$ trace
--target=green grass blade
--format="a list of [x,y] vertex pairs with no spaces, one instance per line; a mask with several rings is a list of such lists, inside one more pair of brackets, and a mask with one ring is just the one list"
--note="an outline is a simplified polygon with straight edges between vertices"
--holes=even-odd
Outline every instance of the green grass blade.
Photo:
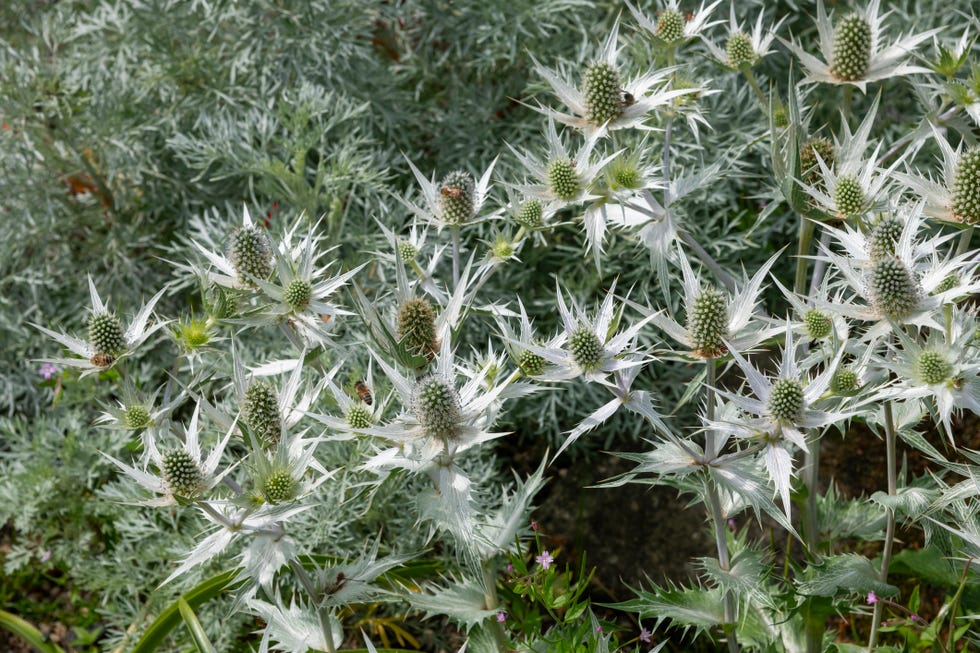
[[47,642],[41,632],[28,622],[13,614],[0,610],[0,627],[9,631],[26,642],[36,650],[42,653],[64,653],[63,649],[53,643]]
[[233,583],[238,572],[234,570],[213,577],[203,582],[191,590],[183,594],[178,601],[167,607],[153,622],[133,649],[132,653],[149,653],[160,647],[166,638],[175,627],[182,622],[182,618],[179,607],[179,602],[184,600],[189,607],[194,608],[219,595],[228,589]]
[[179,612],[190,633],[196,647],[199,653],[217,653],[211,643],[194,611],[183,598],[179,598],[177,602]]

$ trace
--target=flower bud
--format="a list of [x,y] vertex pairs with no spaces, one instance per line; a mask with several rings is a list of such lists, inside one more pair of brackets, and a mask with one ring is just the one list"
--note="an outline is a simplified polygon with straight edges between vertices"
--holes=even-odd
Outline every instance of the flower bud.
[[810,309],[805,314],[803,320],[808,336],[813,340],[819,340],[825,338],[831,333],[832,325],[832,319],[823,313],[814,309]]
[[289,471],[285,469],[279,469],[271,473],[265,480],[262,486],[263,497],[272,505],[288,502],[295,498],[296,494],[296,482]]
[[124,331],[119,319],[114,313],[106,312],[91,315],[88,321],[89,342],[96,353],[114,356],[122,352],[125,346]]
[[197,461],[183,448],[175,448],[162,455],[162,465],[161,474],[171,493],[177,496],[189,498],[193,497],[201,491],[205,485],[203,474]]
[[529,229],[535,229],[541,227],[543,220],[543,208],[540,201],[536,199],[530,199],[522,204],[519,209],[516,218],[517,222],[521,225]]
[[744,65],[752,65],[756,59],[756,54],[752,40],[748,35],[743,32],[738,32],[731,35],[726,42],[726,53],[728,61],[728,65],[733,68],[737,69]]
[[771,389],[768,402],[768,408],[771,415],[778,420],[789,423],[797,423],[802,416],[804,404],[804,392],[801,383],[795,379],[781,378],[774,382]]
[[595,125],[600,126],[618,117],[623,111],[623,104],[622,86],[619,73],[615,67],[605,62],[596,62],[588,67],[583,78],[583,93],[585,97],[586,115],[589,122]]
[[909,316],[919,304],[921,288],[911,272],[898,258],[888,258],[877,262],[871,270],[869,277],[869,293],[873,306],[884,316],[893,320],[899,321]]
[[830,64],[830,73],[842,81],[851,81],[863,79],[867,72],[870,63],[871,55],[872,35],[871,28],[866,18],[858,14],[851,14],[839,19],[834,31],[832,56]]
[[362,403],[356,403],[351,406],[346,415],[345,418],[349,426],[354,429],[365,429],[370,427],[373,422],[370,410]]
[[418,248],[409,241],[405,240],[402,240],[397,243],[397,248],[400,256],[403,262],[409,262],[414,260],[418,254]]
[[674,43],[682,38],[684,33],[685,20],[683,15],[678,11],[670,9],[665,9],[660,15],[656,27],[656,35],[665,42],[669,44]]
[[830,140],[822,137],[810,139],[804,143],[800,150],[800,172],[804,181],[812,186],[823,187],[823,181],[818,161],[817,154],[829,168],[833,166],[835,158],[834,146]]
[[283,302],[292,309],[296,311],[300,311],[304,309],[309,305],[312,295],[312,290],[310,284],[305,280],[298,278],[294,278],[288,283],[283,292]]
[[962,222],[973,225],[980,224],[980,147],[970,147],[961,156],[956,171],[951,189],[952,195],[952,212]]
[[834,190],[834,200],[836,209],[841,216],[845,216],[856,215],[863,212],[865,201],[865,194],[860,182],[856,177],[849,175],[838,177],[836,186]]
[[590,327],[583,325],[575,329],[569,340],[569,348],[576,364],[585,371],[590,372],[599,367],[602,361],[603,343]]
[[952,374],[953,368],[943,355],[935,351],[927,350],[920,353],[916,362],[916,371],[921,378],[926,384],[931,385],[942,383],[948,379]]
[[134,429],[139,429],[149,425],[151,421],[151,415],[149,411],[145,406],[138,404],[125,407],[122,416],[122,421],[127,428]]
[[836,370],[829,383],[829,388],[834,394],[841,395],[848,395],[854,392],[857,388],[858,381],[856,372],[850,368],[842,367]]
[[518,365],[524,374],[528,376],[538,376],[543,373],[546,363],[545,359],[539,355],[527,350],[523,350],[520,354],[517,361]]
[[715,288],[709,287],[703,289],[694,299],[687,308],[687,329],[694,355],[703,358],[713,358],[724,354],[727,350],[723,340],[728,334],[728,326],[727,302],[723,293]]
[[872,261],[878,261],[895,256],[897,245],[901,237],[904,227],[902,221],[893,217],[880,219],[873,227],[867,237],[867,251]]
[[413,394],[413,406],[415,415],[427,434],[446,440],[453,440],[458,434],[462,411],[459,397],[454,387],[444,379],[438,376],[430,376],[418,381]]
[[579,194],[581,190],[581,183],[575,168],[575,162],[567,158],[553,160],[548,164],[547,172],[550,189],[557,198],[566,201],[573,201]]
[[470,221],[475,215],[474,192],[474,182],[471,174],[458,170],[450,173],[443,179],[440,185],[440,213],[442,221],[448,225],[457,226]]
[[244,394],[241,410],[244,421],[254,434],[268,444],[277,443],[281,435],[281,419],[276,391],[264,380],[252,380],[248,386]]
[[235,230],[231,237],[228,250],[228,258],[231,262],[239,278],[246,287],[256,287],[254,282],[249,279],[249,275],[258,279],[266,280],[270,275],[273,267],[273,250],[272,245],[266,233],[258,227],[243,227]]
[[423,356],[431,360],[438,349],[438,345],[435,327],[435,313],[430,303],[424,299],[414,298],[404,302],[399,310],[397,321],[397,338],[405,347],[407,351],[417,356]]

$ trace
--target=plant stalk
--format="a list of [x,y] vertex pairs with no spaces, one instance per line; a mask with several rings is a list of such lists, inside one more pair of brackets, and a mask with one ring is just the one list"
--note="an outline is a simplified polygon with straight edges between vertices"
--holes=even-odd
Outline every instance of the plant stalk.
[[[891,401],[885,403],[884,409],[885,425],[886,457],[886,465],[888,492],[888,496],[894,496],[897,492],[896,445],[896,436]],[[892,554],[896,522],[894,509],[890,507],[886,511],[887,520],[886,535],[883,548],[881,568],[879,578],[881,582],[886,583]],[[875,605],[868,647],[868,652],[873,653],[876,646],[884,607],[884,603],[878,600]]]

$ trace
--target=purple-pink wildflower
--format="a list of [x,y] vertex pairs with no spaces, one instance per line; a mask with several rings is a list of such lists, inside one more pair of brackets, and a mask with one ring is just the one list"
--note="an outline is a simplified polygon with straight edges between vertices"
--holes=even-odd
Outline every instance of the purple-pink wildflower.
[[648,630],[644,627],[641,627],[640,633],[638,637],[639,641],[646,643],[650,643],[652,638],[652,632]]
[[502,611],[497,613],[496,617],[496,621],[499,623],[503,623],[506,621],[507,617],[506,613]]
[[867,604],[872,605],[878,602],[879,598],[874,591],[870,591],[867,596],[866,600]]
[[45,362],[38,370],[39,374],[44,377],[45,380],[50,380],[54,375],[58,373],[58,368],[53,363]]
[[535,559],[536,562],[542,566],[545,570],[549,569],[554,560],[553,556],[549,552],[548,550],[544,550],[541,555],[538,555]]

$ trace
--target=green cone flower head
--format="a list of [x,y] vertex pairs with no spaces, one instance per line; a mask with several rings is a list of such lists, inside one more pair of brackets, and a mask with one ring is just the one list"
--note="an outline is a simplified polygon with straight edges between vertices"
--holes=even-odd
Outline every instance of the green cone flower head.
[[920,300],[921,290],[920,286],[913,274],[903,262],[896,258],[888,258],[875,263],[870,272],[868,284],[869,295],[875,308],[884,316],[890,319],[899,321],[909,316],[916,308]]
[[372,414],[368,407],[362,403],[355,403],[349,408],[345,417],[347,424],[354,429],[366,429],[373,425],[373,419]]
[[853,369],[845,367],[840,367],[834,374],[829,383],[829,389],[834,393],[838,395],[848,395],[852,393],[857,389],[858,381],[857,374]]
[[521,205],[515,218],[519,224],[529,229],[535,229],[541,227],[543,220],[543,207],[540,201],[536,199],[529,199]]
[[125,347],[125,335],[120,320],[113,312],[102,312],[91,315],[88,321],[89,342],[96,353],[111,356],[119,355]]
[[413,409],[416,417],[428,435],[434,436],[444,440],[453,440],[457,435],[462,413],[459,395],[450,382],[439,376],[430,376],[418,381],[413,394]]
[[569,349],[573,356],[575,362],[579,367],[588,372],[597,369],[601,364],[604,347],[602,342],[593,330],[587,326],[581,324],[571,335],[569,342]]
[[418,254],[418,250],[409,240],[400,240],[397,245],[398,251],[402,261],[406,262],[413,261]]
[[771,415],[778,420],[789,423],[795,423],[802,417],[804,405],[804,391],[800,381],[794,379],[782,378],[775,381],[772,386],[768,402],[768,408]]
[[618,117],[622,113],[623,105],[622,84],[618,70],[608,62],[595,62],[587,68],[583,78],[582,91],[585,98],[586,110],[586,116],[589,122],[600,126]]
[[939,352],[930,350],[925,350],[920,353],[916,363],[916,370],[922,381],[929,385],[942,383],[949,379],[953,371],[953,367],[949,361]]
[[426,299],[414,298],[404,302],[399,310],[397,320],[397,335],[399,342],[403,343],[407,351],[418,356],[423,356],[430,360],[439,348],[437,340],[435,324],[436,316],[432,306]]
[[575,168],[575,162],[568,158],[553,159],[548,165],[547,172],[549,187],[556,197],[565,201],[573,201],[581,191],[581,183]]
[[835,160],[835,151],[833,143],[825,137],[810,138],[804,143],[800,151],[800,167],[803,178],[809,185],[824,185],[818,162],[817,153],[828,167],[832,167]]
[[312,288],[308,282],[300,278],[293,278],[286,286],[283,291],[283,302],[292,309],[296,311],[301,311],[309,305],[312,295]]
[[672,9],[665,9],[659,16],[656,27],[656,35],[668,44],[679,41],[684,35],[685,18],[680,12]]
[[264,498],[272,505],[288,502],[295,498],[297,484],[288,469],[277,469],[270,474],[264,481],[262,487],[262,491]]
[[546,360],[541,356],[528,350],[524,350],[520,354],[517,361],[518,365],[524,374],[528,376],[538,376],[543,373],[546,365]]
[[203,475],[198,462],[194,460],[190,453],[182,448],[175,448],[163,454],[161,473],[164,480],[170,490],[175,496],[191,498],[198,494],[205,485]]
[[804,316],[803,321],[809,337],[814,340],[819,340],[825,338],[831,333],[832,325],[832,319],[823,313],[815,309],[810,309]]
[[241,409],[245,423],[256,435],[268,444],[277,443],[281,435],[281,420],[278,403],[278,396],[270,384],[262,380],[252,380],[245,391]]
[[211,341],[210,325],[207,319],[190,319],[185,322],[180,323],[175,332],[176,337],[186,351],[193,351],[206,345]]
[[856,177],[849,175],[838,177],[836,186],[834,189],[834,200],[838,213],[842,216],[856,215],[862,212],[865,204],[865,194],[860,182]]
[[830,73],[840,80],[851,81],[864,79],[869,66],[871,57],[872,35],[871,27],[865,17],[856,13],[845,16],[839,20],[835,28],[833,38],[833,55],[830,64]]
[[471,220],[475,214],[474,192],[475,186],[473,177],[465,171],[458,170],[450,173],[442,180],[439,187],[440,197],[440,213],[442,221],[449,225],[461,225]]
[[694,355],[703,358],[712,358],[722,355],[727,349],[723,341],[728,335],[728,316],[727,301],[723,293],[714,287],[708,287],[701,290],[688,307],[687,312],[687,329]]
[[951,189],[953,214],[962,222],[973,225],[980,224],[980,147],[971,147],[962,154],[959,160]]
[[726,43],[726,53],[729,66],[737,69],[744,65],[752,65],[756,59],[756,54],[751,37],[747,34],[741,31],[733,34],[729,37]]
[[873,227],[867,238],[867,249],[870,257],[874,262],[894,257],[897,245],[901,237],[904,227],[902,221],[893,217],[880,219]]
[[273,247],[267,235],[263,229],[253,226],[241,226],[232,234],[228,248],[228,257],[241,282],[247,287],[256,287],[254,283],[249,279],[247,275],[264,280],[270,276],[273,268]]
[[151,422],[151,414],[148,408],[141,404],[134,404],[125,407],[122,417],[122,420],[125,426],[131,429],[139,429],[149,425]]

